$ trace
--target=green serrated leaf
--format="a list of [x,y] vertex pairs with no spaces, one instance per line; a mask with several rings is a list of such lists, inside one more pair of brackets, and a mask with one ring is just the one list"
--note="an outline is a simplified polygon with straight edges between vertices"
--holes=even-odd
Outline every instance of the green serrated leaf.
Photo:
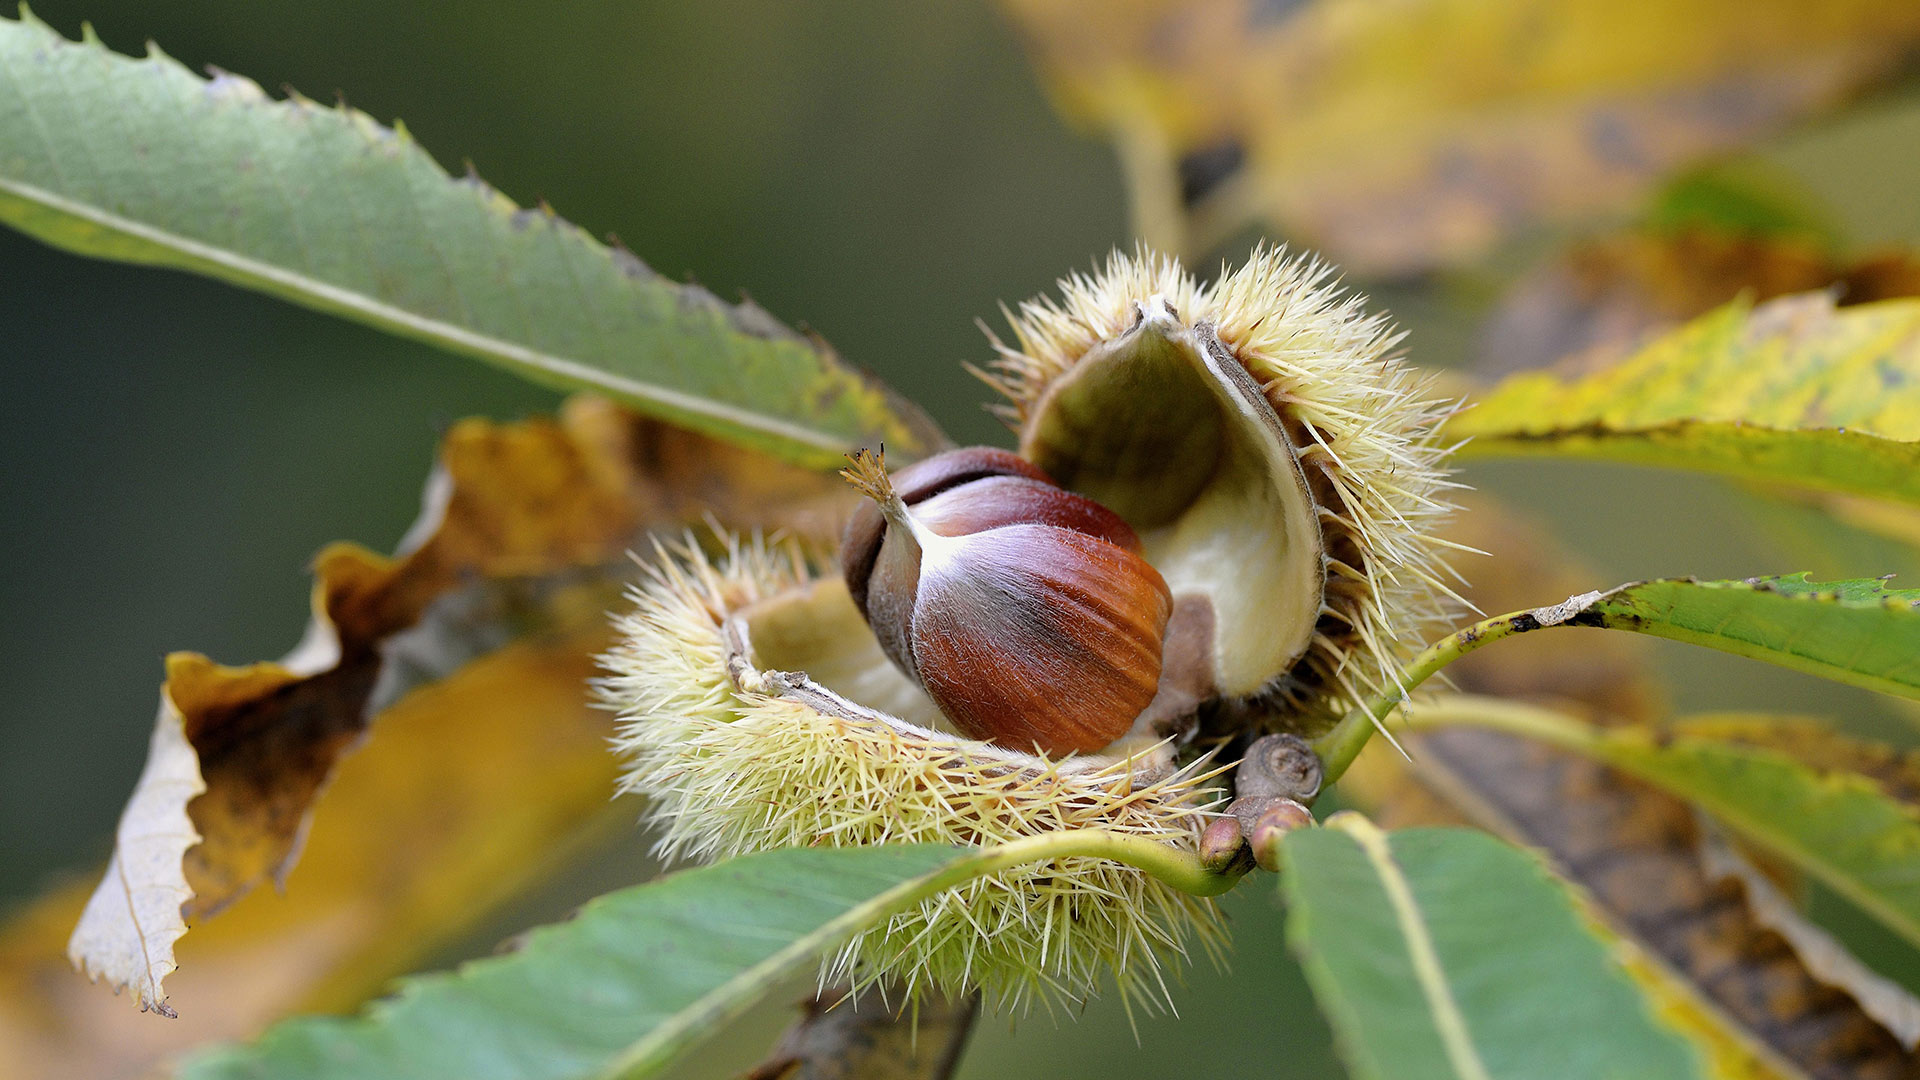
[[1530,455],[1598,459],[1698,470],[1802,488],[1845,492],[1920,505],[1920,300],[1893,300],[1836,310],[1829,295],[1822,293],[1782,298],[1757,307],[1738,301],[1674,331],[1617,364],[1575,379],[1542,372],[1520,373],[1500,383],[1447,426],[1450,436],[1472,439],[1461,452],[1470,457]]
[[1386,834],[1356,814],[1341,814],[1327,828],[1296,831],[1284,840],[1281,885],[1289,907],[1288,934],[1356,1080],[1592,1080],[1681,1078],[1702,1076],[1701,1056],[1680,1035],[1655,1023],[1649,1005],[1597,935],[1583,922],[1566,890],[1537,859],[1483,833],[1461,829],[1416,829]]
[[1578,595],[1558,604],[1494,616],[1460,629],[1427,647],[1405,664],[1394,687],[1353,707],[1340,722],[1314,742],[1330,783],[1339,778],[1389,715],[1403,704],[1407,692],[1466,654],[1512,636],[1560,627],[1593,627],[1633,631],[1704,646],[1898,696],[1920,699],[1920,590],[1890,590],[1883,579],[1813,582],[1804,574],[1735,580],[1656,579]]
[[547,384],[601,392],[648,414],[806,464],[831,466],[848,448],[881,443],[904,458],[932,449],[942,437],[917,410],[755,306],[727,305],[702,289],[665,280],[625,251],[607,248],[545,208],[522,209],[477,178],[453,179],[399,126],[388,130],[360,112],[301,99],[274,101],[250,80],[221,72],[203,80],[154,48],[144,60],[116,55],[92,38],[74,44],[23,10],[19,21],[0,20],[0,221],[51,244],[86,255],[195,271],[496,364]]
[[1064,858],[1106,858],[1126,863],[1196,895],[1219,895],[1239,881],[1236,874],[1212,874],[1192,853],[1137,835],[1082,829],[1047,832],[987,848],[916,845],[778,850],[739,858],[600,897],[567,923],[535,930],[513,954],[474,962],[455,973],[413,980],[358,1018],[307,1018],[279,1024],[251,1045],[218,1049],[191,1060],[179,1075],[189,1080],[290,1077],[399,1080],[578,1080],[653,1077],[693,1043],[737,1015],[780,980],[890,915],[961,883],[1016,866]]
[[1891,590],[1879,579],[1817,583],[1803,574],[1736,581],[1655,580],[1633,584],[1605,593],[1568,621],[1568,625],[1600,626],[1639,632],[1719,649],[1869,689],[1910,698],[1920,698],[1920,590]]
[[689,1044],[737,1013],[773,984],[811,963],[821,952],[916,896],[952,870],[982,856],[951,847],[926,845],[851,849],[779,850],[685,872],[601,897],[568,922],[535,931],[510,955],[480,960],[453,973],[416,979],[359,1018],[304,1018],[282,1023],[250,1045],[219,1048],[190,1060],[177,1074],[184,1080],[238,1080],[242,1078],[440,1078],[520,1080],[653,1075]]

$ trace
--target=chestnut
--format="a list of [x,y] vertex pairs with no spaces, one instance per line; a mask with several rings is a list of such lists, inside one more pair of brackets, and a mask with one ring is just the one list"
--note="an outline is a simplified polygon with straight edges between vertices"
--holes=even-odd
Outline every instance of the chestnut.
[[1060,488],[1041,470],[1008,451],[969,447],[939,455],[889,477],[881,455],[859,452],[843,475],[873,501],[862,505],[847,526],[841,559],[849,590],[887,657],[921,685],[951,723],[970,737],[1049,754],[1096,751],[1126,734],[1157,693],[1172,596],[1160,573],[1142,556],[1137,535],[1119,516],[1087,497]]

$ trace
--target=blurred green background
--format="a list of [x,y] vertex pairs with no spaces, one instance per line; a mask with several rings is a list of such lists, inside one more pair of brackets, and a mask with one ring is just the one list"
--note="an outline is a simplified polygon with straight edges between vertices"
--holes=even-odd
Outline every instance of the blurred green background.
[[[810,327],[920,401],[960,441],[1004,441],[980,406],[989,396],[959,365],[988,354],[974,321],[1127,242],[1123,192],[1108,148],[1066,129],[1050,112],[1009,25],[984,3],[742,0],[680,5],[597,1],[548,5],[381,2],[42,0],[35,11],[71,37],[88,18],[111,47],[136,53],[150,37],[192,67],[213,64],[325,100],[340,92],[382,121],[397,118],[456,172],[464,159],[523,204],[541,198],[594,233],[613,232],[663,274],[692,276],[727,298],[742,288],[783,319]],[[0,232],[0,354],[10,375],[0,396],[0,611],[5,611],[0,739],[0,902],[15,902],[106,857],[114,820],[144,758],[165,651],[188,647],[232,663],[277,656],[293,644],[307,618],[305,560],[331,538],[390,546],[412,518],[440,429],[462,415],[516,416],[552,407],[555,396],[469,362],[196,278],[81,260]],[[1912,555],[1714,482],[1598,466],[1504,464],[1476,469],[1468,479],[1563,524],[1604,584],[1655,574],[1743,575],[1796,570],[1860,577],[1912,569]],[[962,1075],[1136,1075],[1183,1070],[1248,1024],[1286,1049],[1300,1077],[1333,1073],[1323,1033],[1281,948],[1265,889],[1231,904],[1242,935],[1231,983],[1197,969],[1179,1021],[1141,1019],[1142,1052],[1114,1002],[1096,1004],[1086,1023],[986,1021]],[[1777,142],[1764,159],[1824,203],[1857,248],[1912,245],[1920,230],[1920,97],[1909,92]],[[1818,708],[1888,732],[1903,724],[1877,700],[1756,664],[1676,648],[1659,650],[1683,707]],[[1467,362],[1488,290],[1445,280],[1382,285],[1376,297],[1409,327],[1414,358],[1445,366]],[[492,924],[472,949],[632,876],[617,864],[563,885]]]

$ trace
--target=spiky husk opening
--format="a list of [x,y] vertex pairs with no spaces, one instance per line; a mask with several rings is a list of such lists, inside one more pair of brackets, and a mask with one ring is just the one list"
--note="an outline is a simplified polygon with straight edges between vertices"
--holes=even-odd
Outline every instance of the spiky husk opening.
[[[736,610],[808,582],[812,570],[798,554],[735,541],[723,558],[709,559],[692,543],[657,551],[618,626],[621,641],[606,657],[599,692],[619,714],[617,750],[629,762],[622,787],[645,796],[664,858],[709,861],[778,847],[923,842],[986,845],[1057,830],[1098,827],[1192,847],[1215,795],[1197,766],[1145,776],[1127,759],[1079,770],[889,719],[828,715],[796,700],[741,689],[729,675],[725,621]],[[1224,938],[1213,903],[1186,895],[1130,867],[1104,860],[1075,858],[1007,870],[944,893],[859,936],[825,964],[823,980],[964,992],[980,988],[998,1009],[1081,1002],[1111,977],[1124,997],[1149,1004],[1166,1001],[1161,958],[1199,947],[1214,955]]]
[[1462,605],[1444,555],[1456,546],[1437,537],[1453,508],[1445,494],[1453,489],[1436,429],[1459,403],[1435,397],[1431,378],[1406,365],[1395,352],[1401,337],[1383,317],[1366,313],[1363,298],[1340,290],[1328,265],[1265,246],[1214,284],[1201,286],[1174,259],[1149,253],[1113,254],[1104,269],[1090,276],[1076,274],[1059,282],[1060,297],[1038,297],[1007,313],[1016,344],[992,340],[998,357],[984,377],[1011,402],[1002,412],[1017,431],[1025,429],[1049,388],[1098,345],[1130,330],[1148,299],[1162,296],[1185,325],[1212,322],[1220,340],[1261,386],[1294,444],[1321,522],[1326,583],[1323,604],[1306,654],[1268,687],[1268,702],[1293,714],[1287,726],[1313,728],[1396,682],[1402,660]]

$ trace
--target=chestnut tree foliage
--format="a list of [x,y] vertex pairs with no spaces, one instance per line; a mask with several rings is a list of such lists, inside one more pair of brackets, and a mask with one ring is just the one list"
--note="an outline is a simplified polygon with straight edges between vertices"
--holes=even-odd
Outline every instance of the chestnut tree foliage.
[[[233,668],[184,652],[169,657],[149,756],[96,889],[63,889],[18,915],[0,940],[0,1052],[31,1073],[80,1077],[162,1067],[183,1078],[663,1076],[762,999],[783,992],[885,935],[1009,932],[979,921],[995,881],[1043,890],[1091,880],[1109,903],[1146,903],[1111,882],[1148,880],[1184,919],[1230,891],[1266,890],[1352,1077],[1363,1078],[1920,1076],[1920,1000],[1828,933],[1805,902],[1818,889],[1920,948],[1920,757],[1815,716],[1672,714],[1623,639],[1658,636],[1911,701],[1920,700],[1920,596],[1862,566],[1832,581],[1772,565],[1743,580],[1588,581],[1496,506],[1470,498],[1439,544],[1494,556],[1465,565],[1464,608],[1297,744],[1321,781],[1283,793],[1316,807],[1315,823],[1261,816],[1278,794],[1234,786],[1241,731],[1205,732],[1218,756],[1183,760],[1169,797],[1218,790],[1184,843],[1126,821],[1132,780],[1089,803],[1025,795],[1075,766],[993,764],[994,800],[1043,806],[1066,824],[1031,834],[859,832],[896,841],[839,846],[827,836],[662,874],[455,970],[387,984],[490,909],[539,885],[561,853],[633,818],[587,684],[616,643],[605,616],[643,576],[630,550],[696,579],[725,536],[780,532],[822,563],[853,503],[832,469],[861,446],[909,463],[949,444],[917,406],[765,311],[662,278],[631,253],[438,164],[401,126],[217,73],[65,38],[25,10],[0,24],[0,222],[73,253],[205,274],[582,392],[551,418],[458,424],[446,435],[420,523],[393,557],[339,543],[315,559],[314,633],[286,659]],[[1920,42],[1920,8],[1836,0],[1811,20],[1788,4],[1421,1],[1386,14],[1358,0],[1279,5],[1163,0],[1115,12],[1078,0],[1007,0],[1061,112],[1117,141],[1141,240],[1173,254],[1205,255],[1252,227],[1311,244],[1360,273],[1424,271],[1478,261],[1510,234],[1645,205],[1673,174],[1878,88]],[[1489,346],[1525,341],[1538,355],[1440,384],[1467,401],[1433,436],[1465,458],[1590,458],[1714,474],[1912,545],[1920,541],[1920,269],[1899,252],[1858,265],[1743,213],[1687,213],[1584,238],[1514,287]],[[966,978],[903,997],[897,970],[838,1010],[819,1001],[756,1075],[947,1075],[978,1007]],[[200,1008],[226,1015],[220,1041],[180,1054],[155,1027]],[[1142,948],[1230,954],[1229,934],[1208,922]],[[271,910],[233,905],[302,861],[315,870]],[[797,675],[729,656],[709,673],[760,689]],[[69,957],[104,988],[32,1003]],[[1660,14],[1660,34],[1591,37],[1594,22]],[[1436,64],[1499,67],[1502,77],[1463,81],[1409,62],[1410,49]],[[1499,66],[1519,26],[1531,27],[1534,66]],[[718,573],[678,593],[733,604]],[[272,959],[294,940],[310,943],[295,975]],[[1071,949],[1075,927],[1046,925],[1036,940]],[[1734,18],[1760,28],[1735,45],[1717,31]],[[1522,635],[1536,645],[1523,664],[1500,659]],[[1157,19],[1185,27],[1166,48]]]

